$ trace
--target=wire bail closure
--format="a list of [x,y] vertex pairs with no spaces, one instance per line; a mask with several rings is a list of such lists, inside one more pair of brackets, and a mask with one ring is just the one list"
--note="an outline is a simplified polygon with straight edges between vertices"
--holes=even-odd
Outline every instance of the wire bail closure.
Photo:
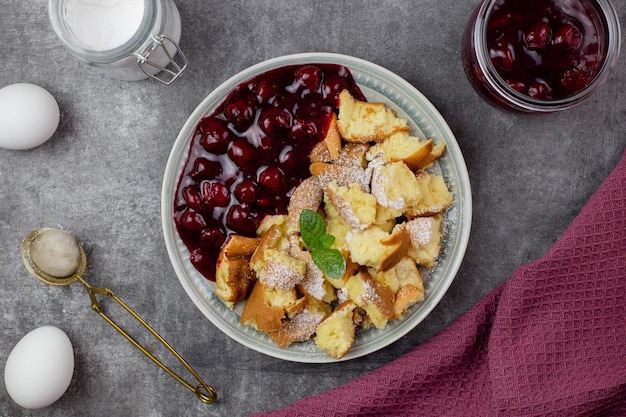
[[[177,79],[183,72],[187,66],[188,61],[178,44],[172,39],[165,35],[150,35],[154,43],[141,53],[132,54],[137,58],[137,62],[142,71],[150,77],[164,84],[169,85]],[[149,60],[151,54],[158,50],[158,48],[162,49],[168,59],[167,65],[160,65]],[[166,46],[164,40],[176,51],[173,55],[170,51]],[[158,71],[155,75],[149,71],[150,68],[157,69]],[[179,56],[180,62],[176,61],[175,56]]]

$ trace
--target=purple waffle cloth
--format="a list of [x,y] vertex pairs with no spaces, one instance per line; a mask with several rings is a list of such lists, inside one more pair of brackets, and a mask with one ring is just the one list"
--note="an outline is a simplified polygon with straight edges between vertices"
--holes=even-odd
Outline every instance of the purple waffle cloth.
[[259,417],[368,416],[626,416],[626,152],[620,162],[553,247],[540,259],[521,267],[508,279],[440,334],[392,362],[356,380],[326,392],[306,398],[274,412],[255,415]]

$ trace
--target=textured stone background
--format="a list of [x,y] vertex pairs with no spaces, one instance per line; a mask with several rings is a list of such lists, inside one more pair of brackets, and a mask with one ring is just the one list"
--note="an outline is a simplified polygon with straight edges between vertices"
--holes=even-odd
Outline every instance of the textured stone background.
[[[452,0],[392,1],[387,0],[303,1],[256,0],[248,1],[177,0],[183,23],[181,46],[191,62],[183,78],[168,87],[152,81],[123,82],[105,78],[71,57],[53,34],[48,18],[46,1],[1,0],[0,8],[0,86],[27,81],[48,89],[58,101],[62,112],[60,128],[50,141],[32,151],[0,151],[0,361],[2,368],[11,349],[26,332],[44,325],[55,325],[66,331],[75,347],[76,369],[69,391],[56,404],[39,411],[25,411],[14,403],[0,384],[0,416],[240,416],[275,408],[351,380],[394,359],[438,333],[511,274],[520,265],[538,258],[551,246],[617,162],[626,144],[626,70],[622,59],[606,86],[591,101],[563,113],[530,118],[501,112],[482,102],[465,79],[460,58],[462,29],[478,1],[460,2]],[[425,94],[446,118],[465,156],[473,189],[474,218],[468,250],[459,274],[440,304],[420,326],[392,346],[359,359],[337,364],[305,365],[276,360],[239,345],[220,332],[197,310],[181,287],[169,262],[161,232],[160,195],[163,172],[171,146],[188,115],[212,89],[242,69],[271,57],[310,51],[337,52],[369,60],[402,76]],[[165,336],[220,394],[220,403],[206,406],[151,363],[90,310],[87,294],[78,286],[59,288],[45,286],[28,276],[20,261],[19,243],[30,230],[43,226],[62,227],[73,231],[83,243],[90,259],[86,279],[95,286],[108,286]],[[120,314],[118,319],[133,331],[132,322]],[[626,22],[626,8],[619,11],[621,20]]]

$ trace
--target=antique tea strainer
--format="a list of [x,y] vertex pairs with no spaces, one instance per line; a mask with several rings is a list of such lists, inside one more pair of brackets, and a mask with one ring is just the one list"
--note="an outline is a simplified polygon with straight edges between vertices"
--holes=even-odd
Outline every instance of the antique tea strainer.
[[[65,230],[50,228],[40,228],[29,233],[22,242],[22,259],[26,268],[30,274],[44,283],[56,286],[64,286],[79,281],[85,288],[91,300],[91,308],[121,334],[132,344],[172,377],[188,389],[195,393],[202,402],[209,404],[217,400],[217,393],[212,387],[207,385],[191,367],[160,335],[108,288],[100,288],[89,285],[82,277],[86,267],[86,256],[82,247],[73,235]],[[111,297],[142,325],[177,358],[199,383],[195,386],[187,382],[148,351],[112,320],[102,311],[96,297],[98,295]]]

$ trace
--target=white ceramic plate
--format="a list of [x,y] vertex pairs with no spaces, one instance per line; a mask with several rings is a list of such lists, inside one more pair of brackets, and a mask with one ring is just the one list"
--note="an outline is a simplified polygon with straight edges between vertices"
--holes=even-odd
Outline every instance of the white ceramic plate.
[[413,86],[395,74],[381,67],[366,61],[348,56],[324,53],[307,53],[280,57],[257,64],[243,71],[226,81],[205,98],[186,121],[175,142],[166,167],[162,192],[162,222],[165,241],[172,264],[180,282],[193,302],[211,322],[230,337],[248,347],[274,357],[297,362],[320,363],[336,361],[316,348],[313,342],[296,343],[285,349],[278,348],[267,336],[239,323],[239,309],[231,312],[213,292],[214,283],[208,281],[190,264],[188,251],[177,232],[173,217],[173,202],[178,180],[185,164],[195,128],[201,118],[211,113],[226,97],[231,90],[241,83],[269,70],[284,66],[298,64],[330,63],[343,65],[349,68],[354,78],[369,101],[383,101],[400,115],[408,119],[414,136],[433,138],[435,142],[444,141],[448,150],[433,168],[443,176],[454,195],[454,205],[446,211],[444,218],[444,236],[440,257],[434,269],[422,271],[425,282],[425,301],[412,307],[402,319],[390,322],[384,330],[370,329],[359,333],[352,348],[342,360],[347,360],[363,356],[383,348],[394,342],[416,327],[433,309],[441,299],[454,279],[465,253],[469,237],[471,221],[471,193],[468,175],[464,160],[454,136],[443,118],[429,101]]

